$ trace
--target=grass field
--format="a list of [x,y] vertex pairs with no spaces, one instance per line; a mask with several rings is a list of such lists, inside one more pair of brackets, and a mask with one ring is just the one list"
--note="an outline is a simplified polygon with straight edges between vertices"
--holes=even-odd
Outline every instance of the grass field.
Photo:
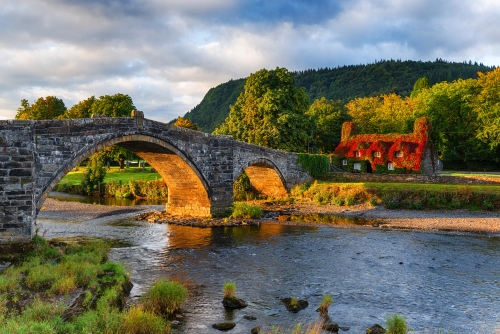
[[[124,183],[130,180],[137,180],[150,181],[161,180],[161,176],[156,172],[151,172],[151,168],[146,167],[144,170],[141,168],[135,167],[127,168],[121,171],[120,171],[118,167],[111,167],[107,172],[104,181],[106,183],[113,181],[121,181]],[[59,185],[64,185],[75,186],[80,185],[83,179],[83,174],[86,169],[80,167],[78,171],[74,171],[70,172],[60,181]]]

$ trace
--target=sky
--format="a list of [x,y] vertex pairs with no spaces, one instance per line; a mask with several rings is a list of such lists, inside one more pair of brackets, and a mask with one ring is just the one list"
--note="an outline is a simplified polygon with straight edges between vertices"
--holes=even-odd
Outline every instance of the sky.
[[287,67],[290,71],[371,63],[384,59],[433,61],[437,58],[459,62],[472,60],[492,66],[500,66],[500,0],[202,0],[0,0],[0,119],[13,119],[22,98],[32,103],[40,97],[54,96],[63,99],[67,108],[86,98],[119,93],[131,95],[137,109],[144,111],[146,118],[167,122],[186,113],[198,104],[209,89],[229,80],[243,78],[263,68]]

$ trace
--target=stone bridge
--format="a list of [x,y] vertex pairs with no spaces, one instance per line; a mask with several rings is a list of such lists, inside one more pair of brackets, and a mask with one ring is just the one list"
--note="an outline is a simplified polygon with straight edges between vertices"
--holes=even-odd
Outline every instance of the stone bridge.
[[174,215],[209,217],[220,214],[229,209],[233,203],[233,182],[243,171],[247,173],[253,186],[265,195],[281,196],[294,186],[312,178],[297,163],[297,155],[237,141],[230,136],[213,135],[150,120],[143,118],[141,111],[136,117],[113,118],[103,117],[88,119],[25,121],[14,120],[0,121],[0,243],[29,240],[34,232],[37,214],[48,194],[66,174],[91,155],[111,145],[118,145],[137,154],[158,171],[169,188],[167,207],[168,212]]

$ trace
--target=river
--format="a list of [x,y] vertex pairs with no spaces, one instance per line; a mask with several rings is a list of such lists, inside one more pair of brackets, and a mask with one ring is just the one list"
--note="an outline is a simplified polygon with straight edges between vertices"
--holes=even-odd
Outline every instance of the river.
[[[331,294],[335,299],[329,311],[330,321],[351,329],[342,333],[364,333],[366,329],[376,323],[384,325],[385,317],[394,313],[405,316],[410,327],[418,333],[471,333],[499,333],[500,324],[500,238],[496,236],[438,233],[365,227],[334,228],[272,224],[226,228],[201,228],[139,222],[131,218],[108,217],[84,222],[39,219],[42,229],[47,231],[46,237],[68,239],[84,235],[109,238],[116,242],[110,254],[112,260],[124,263],[130,272],[134,287],[131,293],[131,303],[135,300],[158,278],[167,278],[184,281],[191,293],[183,309],[184,318],[173,333],[220,333],[210,325],[222,321],[234,321],[238,325],[228,333],[249,333],[252,327],[270,328],[273,324],[288,328],[295,322],[312,323],[320,317],[315,311],[324,294]],[[238,296],[250,304],[245,309],[228,312],[222,306],[223,282],[236,282]],[[292,296],[307,300],[310,306],[298,313],[288,313],[279,299]],[[250,313],[258,319],[250,322],[242,317]]]

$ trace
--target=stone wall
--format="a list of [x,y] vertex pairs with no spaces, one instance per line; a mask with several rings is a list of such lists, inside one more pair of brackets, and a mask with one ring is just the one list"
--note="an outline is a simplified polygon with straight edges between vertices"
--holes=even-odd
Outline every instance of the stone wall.
[[34,175],[34,167],[32,122],[28,121],[0,121],[0,242],[12,242],[26,240],[32,237],[32,225],[35,214],[33,203]]

